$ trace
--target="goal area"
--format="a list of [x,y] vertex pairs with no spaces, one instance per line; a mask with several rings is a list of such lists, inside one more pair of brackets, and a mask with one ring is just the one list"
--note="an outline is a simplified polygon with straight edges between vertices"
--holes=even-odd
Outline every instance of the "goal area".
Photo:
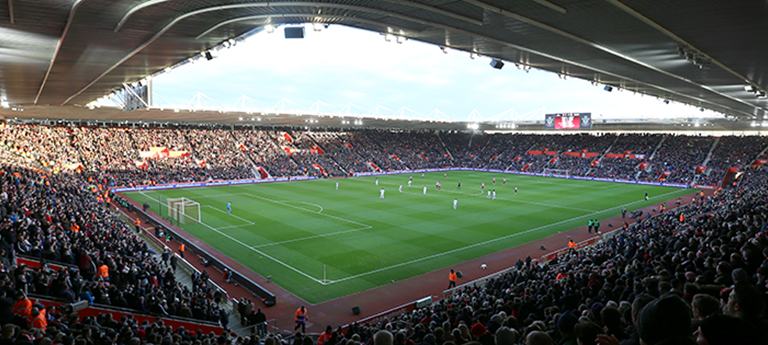
[[564,176],[566,177],[571,176],[570,171],[570,169],[548,169],[548,168],[543,170],[543,174],[546,176]]
[[200,223],[201,215],[200,204],[188,198],[183,197],[181,198],[171,198],[167,199],[167,204],[170,218],[177,221],[180,224]]

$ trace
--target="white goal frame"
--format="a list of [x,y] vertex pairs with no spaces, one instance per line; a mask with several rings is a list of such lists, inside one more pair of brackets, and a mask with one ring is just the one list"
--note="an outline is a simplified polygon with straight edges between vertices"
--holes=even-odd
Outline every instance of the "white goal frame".
[[568,177],[571,176],[570,171],[572,170],[568,169],[556,169],[546,168],[543,170],[543,174],[547,176],[553,175],[556,176],[564,176]]
[[181,224],[194,223],[200,222],[201,218],[201,208],[200,204],[190,199],[183,197],[179,198],[171,198],[167,199],[167,204],[169,211],[169,216]]

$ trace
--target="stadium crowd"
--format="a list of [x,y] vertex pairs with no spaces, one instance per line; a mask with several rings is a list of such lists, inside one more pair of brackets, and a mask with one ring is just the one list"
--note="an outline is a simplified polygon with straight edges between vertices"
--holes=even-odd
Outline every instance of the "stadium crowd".
[[[38,295],[132,309],[138,313],[186,317],[226,324],[227,314],[204,276],[194,276],[189,286],[176,281],[173,264],[163,256],[155,256],[129,226],[101,206],[112,197],[107,191],[111,186],[254,177],[256,165],[276,176],[318,173],[310,164],[319,164],[329,175],[342,175],[376,166],[383,170],[460,166],[536,171],[547,168],[570,169],[575,174],[595,176],[630,176],[637,172],[617,163],[590,165],[594,158],[562,157],[550,165],[550,156],[527,154],[532,150],[643,153],[652,167],[639,176],[654,181],[664,171],[671,171],[669,181],[688,182],[696,179],[695,166],[708,161],[722,172],[730,166],[746,168],[766,146],[759,137],[721,138],[722,148],[713,150],[714,139],[652,135],[631,135],[591,137],[417,132],[399,133],[377,130],[330,133],[264,130],[229,130],[217,128],[153,129],[27,126],[4,127],[0,141],[0,237],[0,343],[69,344],[235,344],[402,345],[627,344],[768,344],[764,304],[768,287],[768,174],[764,168],[746,169],[739,184],[657,215],[626,220],[626,231],[597,245],[543,264],[529,258],[520,258],[513,269],[483,283],[458,288],[453,295],[429,307],[376,324],[352,325],[346,329],[331,327],[317,339],[299,334],[288,341],[274,335],[233,338],[167,327],[161,322],[140,324],[130,317],[113,321],[109,315],[79,320],[66,308],[47,308],[31,303],[27,296]],[[25,255],[64,265],[65,269],[33,268],[13,264],[13,255]],[[169,158],[147,158],[145,168],[135,163],[153,146],[188,152],[188,156]],[[321,147],[327,157],[311,158],[313,146]]]

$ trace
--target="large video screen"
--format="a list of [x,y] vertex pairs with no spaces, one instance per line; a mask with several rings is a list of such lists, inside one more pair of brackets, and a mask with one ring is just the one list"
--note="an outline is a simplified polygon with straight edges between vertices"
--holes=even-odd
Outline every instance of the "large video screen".
[[553,114],[545,114],[545,129],[559,129],[566,130],[587,129],[591,129],[592,125],[591,113],[557,113]]

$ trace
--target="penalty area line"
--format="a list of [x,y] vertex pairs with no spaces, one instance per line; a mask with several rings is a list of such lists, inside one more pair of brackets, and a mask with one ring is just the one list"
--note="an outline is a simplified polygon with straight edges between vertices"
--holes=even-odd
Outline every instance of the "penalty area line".
[[261,251],[251,247],[243,242],[219,230],[204,223],[200,222],[198,223],[237,243],[277,263],[307,278],[313,281],[322,285],[327,285],[327,283],[313,277],[292,266],[289,265]]

